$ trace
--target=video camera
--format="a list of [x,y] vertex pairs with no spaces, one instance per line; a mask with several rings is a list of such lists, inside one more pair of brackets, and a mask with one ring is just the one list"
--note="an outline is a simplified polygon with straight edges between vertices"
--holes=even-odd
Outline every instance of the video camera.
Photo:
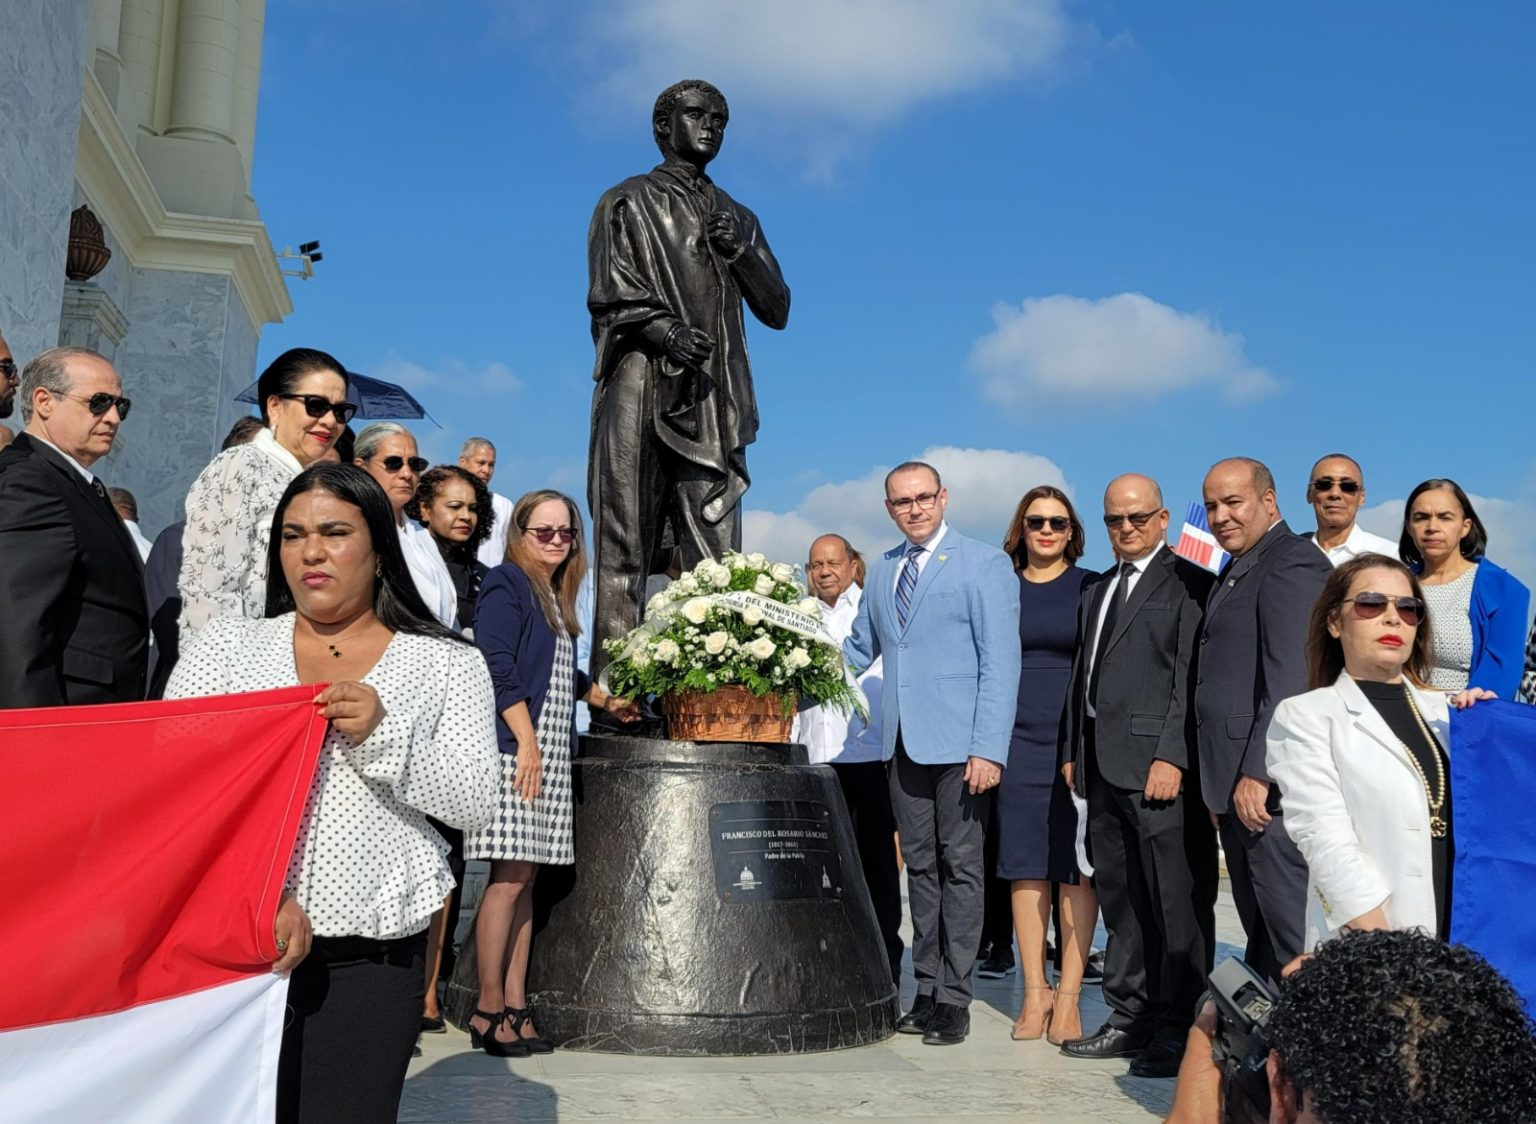
[[1266,1065],[1270,1048],[1265,1031],[1270,1014],[1279,997],[1269,983],[1242,960],[1234,957],[1217,965],[1209,977],[1207,994],[1217,1007],[1217,1028],[1213,1040],[1213,1053],[1223,1072],[1224,1120],[1232,1124],[1264,1124],[1269,1118],[1270,1097]]

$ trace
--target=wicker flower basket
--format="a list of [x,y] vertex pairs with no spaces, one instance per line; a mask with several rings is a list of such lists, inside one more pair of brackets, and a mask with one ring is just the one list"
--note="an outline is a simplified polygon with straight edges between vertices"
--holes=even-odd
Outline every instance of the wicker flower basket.
[[788,743],[792,727],[792,713],[786,717],[780,697],[773,695],[757,697],[744,687],[737,685],[721,686],[710,693],[690,691],[667,694],[660,700],[671,739],[705,742],[755,742]]

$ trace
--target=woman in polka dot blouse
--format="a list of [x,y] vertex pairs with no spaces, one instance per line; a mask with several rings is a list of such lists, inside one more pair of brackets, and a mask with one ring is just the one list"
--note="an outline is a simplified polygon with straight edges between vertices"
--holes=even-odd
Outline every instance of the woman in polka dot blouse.
[[329,684],[315,699],[330,725],[287,876],[285,897],[275,925],[281,957],[275,969],[293,972],[278,1074],[279,1121],[370,1122],[394,1119],[422,1010],[426,928],[454,883],[444,857],[446,844],[426,823],[428,814],[463,830],[479,829],[497,813],[501,768],[493,722],[494,697],[485,661],[475,648],[436,622],[421,599],[401,551],[390,501],[367,473],[353,466],[317,464],[296,477],[277,504],[269,550],[266,619],[214,618],[186,647],[167,688],[167,698],[254,691],[302,683]]

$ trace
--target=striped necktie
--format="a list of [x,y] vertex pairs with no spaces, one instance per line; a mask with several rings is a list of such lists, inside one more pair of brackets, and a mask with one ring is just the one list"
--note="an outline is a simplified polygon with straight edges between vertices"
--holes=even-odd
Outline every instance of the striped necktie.
[[907,548],[906,559],[899,576],[896,592],[896,600],[899,624],[905,629],[919,574],[918,560],[924,548],[914,543]]

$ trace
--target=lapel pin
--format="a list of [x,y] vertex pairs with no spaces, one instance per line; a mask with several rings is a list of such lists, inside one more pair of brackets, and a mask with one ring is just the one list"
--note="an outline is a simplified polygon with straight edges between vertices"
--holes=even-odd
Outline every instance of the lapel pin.
[[940,554],[937,559],[940,563],[947,561],[947,554]]

